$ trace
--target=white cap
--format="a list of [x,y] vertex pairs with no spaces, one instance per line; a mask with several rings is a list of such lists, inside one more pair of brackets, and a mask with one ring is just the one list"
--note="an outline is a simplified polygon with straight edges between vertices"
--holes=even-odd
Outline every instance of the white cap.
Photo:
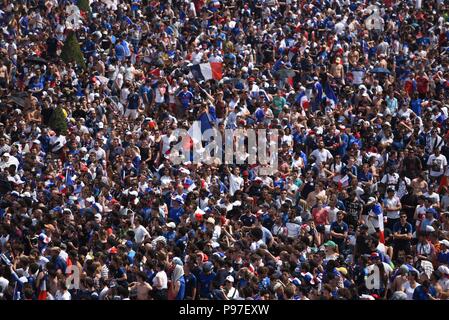
[[101,221],[102,217],[103,216],[99,213],[98,213],[94,215],[95,219],[97,219]]
[[174,229],[176,228],[176,224],[174,222],[170,222],[165,225],[168,227]]
[[375,202],[376,202],[376,198],[374,197],[369,197],[367,204],[371,204]]
[[187,169],[182,167],[182,168],[179,169],[180,172],[188,175],[189,173],[190,175],[190,171]]
[[445,266],[446,265],[443,265],[439,266],[437,270],[446,275],[449,275],[449,267]]
[[215,219],[211,217],[210,217],[205,221],[208,223],[215,224]]
[[230,282],[234,283],[234,277],[230,275],[228,275],[225,280]]
[[104,129],[104,125],[103,122],[99,122],[98,124],[98,128],[102,129],[103,127]]
[[439,244],[443,244],[444,245],[448,248],[449,248],[449,240],[444,239],[444,240],[439,241]]

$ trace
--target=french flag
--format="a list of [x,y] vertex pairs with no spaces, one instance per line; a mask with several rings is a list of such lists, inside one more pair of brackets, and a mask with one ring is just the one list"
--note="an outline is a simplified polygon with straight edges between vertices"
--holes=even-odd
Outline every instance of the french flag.
[[48,295],[47,290],[46,283],[47,277],[45,274],[44,278],[42,278],[40,285],[39,295],[38,296],[38,300],[47,300]]
[[203,80],[205,81],[213,79],[218,81],[222,79],[223,76],[222,71],[222,63],[216,62],[211,62],[209,63],[205,63],[194,65],[190,67],[191,73],[196,80]]
[[306,91],[303,91],[299,93],[299,94],[296,98],[295,102],[301,106],[304,110],[307,110],[309,107],[309,103],[310,103],[308,98],[305,92]]
[[384,220],[383,211],[381,205],[378,203],[373,207],[372,212],[376,215],[378,219],[379,233],[379,240],[381,243],[385,243],[384,232]]
[[346,175],[344,177],[339,180],[338,185],[338,190],[342,191],[345,188],[349,186],[349,177],[350,176]]

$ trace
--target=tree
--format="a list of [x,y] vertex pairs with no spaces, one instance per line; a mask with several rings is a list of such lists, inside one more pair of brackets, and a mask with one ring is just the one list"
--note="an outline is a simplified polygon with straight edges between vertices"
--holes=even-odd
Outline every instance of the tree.
[[90,7],[89,0],[78,0],[77,5],[81,11],[84,11],[86,13],[90,13],[91,11]]
[[68,63],[71,62],[75,62],[80,66],[84,68],[86,67],[84,56],[81,50],[78,40],[74,31],[70,31],[64,43],[64,45],[61,52],[61,58],[64,62]]
[[50,119],[50,125],[51,129],[62,134],[62,135],[66,135],[67,131],[67,125],[65,112],[61,106],[57,106],[53,111],[51,116]]

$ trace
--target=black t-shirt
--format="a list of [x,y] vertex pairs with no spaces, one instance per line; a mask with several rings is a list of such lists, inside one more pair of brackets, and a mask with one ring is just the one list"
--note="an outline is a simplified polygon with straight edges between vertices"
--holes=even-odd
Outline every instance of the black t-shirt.
[[46,43],[47,45],[47,50],[49,55],[52,56],[56,55],[57,47],[58,40],[54,37],[52,37],[48,39]]
[[371,252],[370,247],[369,249],[368,241],[369,237],[366,235],[359,235],[356,237],[356,241],[357,255],[360,256],[366,254],[370,254]]
[[48,125],[53,112],[53,109],[51,108],[43,108],[42,110],[41,108],[41,113],[43,120],[44,124],[47,125]]
[[[405,234],[412,233],[412,225],[409,223],[408,222],[403,225],[402,226],[400,222],[397,222],[393,227],[393,233],[399,232],[401,234]],[[400,239],[396,239],[393,241],[397,244],[403,245],[410,244],[410,240]]]
[[249,227],[253,225],[256,221],[257,220],[255,215],[252,214],[249,216],[245,214],[240,217],[240,219],[243,223],[244,226]]
[[301,192],[301,197],[304,199],[306,199],[309,193],[313,191],[315,188],[315,183],[312,181],[308,182],[306,182],[302,191]]
[[347,200],[345,206],[347,209],[347,214],[354,218],[358,218],[359,213],[363,206],[361,202],[356,200],[356,201]]
[[[414,194],[405,194],[401,199],[401,204],[403,207],[407,215],[407,221],[409,222],[413,221],[413,218],[416,206],[418,205],[418,197]],[[404,206],[411,206],[411,208],[408,208]]]

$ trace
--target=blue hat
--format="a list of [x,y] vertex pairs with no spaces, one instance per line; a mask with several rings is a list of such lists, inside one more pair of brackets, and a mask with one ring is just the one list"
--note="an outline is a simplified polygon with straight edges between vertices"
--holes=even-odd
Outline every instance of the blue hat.
[[125,244],[126,244],[127,247],[131,248],[133,246],[133,242],[131,240],[127,240]]
[[297,278],[292,278],[294,279],[290,279],[290,282],[296,286],[298,287],[301,286],[301,281]]
[[374,209],[372,209],[374,213],[378,215],[382,213],[382,208],[380,204],[376,204],[373,208]]
[[177,202],[181,204],[185,203],[184,202],[184,201],[183,197],[178,195],[179,196],[177,196],[173,198],[172,199],[172,200]]
[[174,257],[172,261],[174,264],[178,265],[183,266],[183,264],[182,260],[178,257]]
[[426,210],[426,213],[433,213],[431,214],[435,216],[437,213],[436,209],[432,208],[430,208]]

